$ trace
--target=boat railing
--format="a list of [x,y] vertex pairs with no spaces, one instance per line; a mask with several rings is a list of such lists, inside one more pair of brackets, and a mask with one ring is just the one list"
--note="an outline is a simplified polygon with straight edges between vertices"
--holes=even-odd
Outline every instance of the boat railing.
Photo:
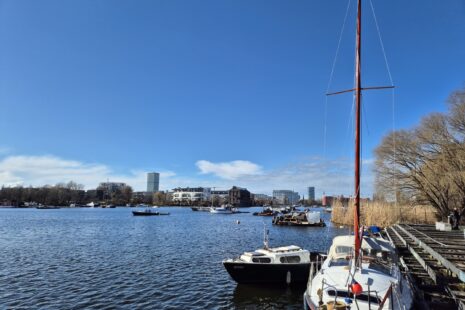
[[[398,281],[400,282],[398,284],[394,283],[390,283],[393,287],[392,291],[393,293],[392,295],[394,296],[400,309],[407,309],[404,302],[402,302],[402,296],[400,295],[402,291],[402,281]],[[398,289],[396,288],[400,288],[400,292]],[[393,303],[393,300],[392,301]]]
[[324,259],[323,257],[319,257],[321,256],[319,255],[316,256],[316,261],[312,261],[310,265],[310,269],[309,274],[307,286],[309,289],[311,286],[311,282],[315,276],[319,271]]

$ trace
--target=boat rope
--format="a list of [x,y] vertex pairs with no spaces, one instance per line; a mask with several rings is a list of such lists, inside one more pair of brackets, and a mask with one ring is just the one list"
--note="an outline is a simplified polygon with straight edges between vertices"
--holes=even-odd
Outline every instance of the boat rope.
[[373,5],[372,0],[369,0],[374,19],[380,43],[381,48],[383,53],[385,63],[389,77],[389,78],[391,85],[394,85],[388,61],[385,50],[384,45],[381,34],[377,19],[375,12],[374,6]]
[[[391,101],[392,109],[392,136],[393,140],[394,164],[396,163],[396,136],[395,129],[396,131],[395,118],[395,91],[394,87],[391,91],[392,103]],[[394,177],[394,200],[395,206],[396,208],[398,203],[397,198],[397,178]]]
[[347,19],[349,11],[351,0],[348,0],[348,2],[344,19],[341,29],[340,33],[337,47],[336,52],[332,65],[331,73],[330,74],[330,78],[328,82],[327,91],[328,94],[329,92],[330,86],[331,86],[335,68],[337,61],[338,56],[343,35]]
[[[384,45],[376,14],[374,6],[372,0],[370,0],[370,5],[378,36],[383,55],[385,64],[389,78],[390,83],[393,87],[394,84],[391,72]],[[395,121],[395,88],[391,88],[391,96],[392,118],[392,132],[394,159],[394,164],[396,160],[396,139],[395,130],[396,126]],[[397,179],[394,178],[393,182],[394,196],[394,201],[396,208],[398,203],[397,198]]]
[[[333,60],[329,79],[326,91],[328,94],[333,80],[334,74],[335,69],[339,53],[343,35],[345,28],[345,27],[349,13],[350,3],[351,5],[351,0],[348,0],[347,6],[343,22],[341,28],[337,46],[335,56]],[[327,124],[328,96],[324,96],[326,97],[325,103],[324,120],[324,139],[323,143],[324,159],[326,159],[327,137]]]

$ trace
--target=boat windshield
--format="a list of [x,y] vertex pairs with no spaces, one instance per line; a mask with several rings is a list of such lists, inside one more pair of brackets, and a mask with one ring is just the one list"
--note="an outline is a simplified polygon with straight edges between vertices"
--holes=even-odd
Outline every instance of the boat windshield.
[[350,261],[344,258],[340,258],[338,259],[332,259],[329,264],[329,267],[336,266],[348,266]]
[[335,249],[335,253],[338,254],[350,254],[352,252],[353,248],[354,247],[348,246],[337,246]]
[[373,262],[368,265],[368,268],[379,272],[384,274],[389,275],[391,274],[391,269],[386,266],[382,264],[375,262]]

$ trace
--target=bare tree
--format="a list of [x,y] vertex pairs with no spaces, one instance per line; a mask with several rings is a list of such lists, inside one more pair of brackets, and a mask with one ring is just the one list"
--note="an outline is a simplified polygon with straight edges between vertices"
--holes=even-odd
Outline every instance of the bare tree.
[[401,130],[392,132],[385,137],[375,151],[376,157],[376,187],[378,195],[386,197],[403,197],[412,202],[431,205],[438,210],[439,215],[443,217],[448,216],[452,207],[465,207],[465,89],[452,93],[449,102],[449,114],[434,113],[426,116],[416,128],[409,130]]

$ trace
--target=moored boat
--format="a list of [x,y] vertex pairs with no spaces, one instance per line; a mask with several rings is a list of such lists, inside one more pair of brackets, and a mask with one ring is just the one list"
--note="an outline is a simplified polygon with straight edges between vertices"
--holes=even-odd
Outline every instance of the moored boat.
[[231,205],[223,205],[223,206],[216,208],[211,207],[210,209],[210,213],[219,214],[230,214],[237,213],[237,209],[232,207]]
[[[391,243],[379,236],[363,236],[363,228],[360,230],[360,202],[361,126],[361,94],[363,90],[361,76],[361,16],[362,0],[357,0],[357,15],[355,77],[355,87],[349,90],[337,92],[328,95],[350,92],[355,92],[355,123],[354,206],[354,235],[334,237],[328,256],[320,268],[312,265],[307,288],[304,294],[304,309],[356,309],[360,310],[391,309],[411,309],[413,305],[412,290],[407,278],[400,272],[397,255]],[[394,86],[385,86],[383,87],[371,87],[367,89],[391,88]]]
[[253,215],[256,216],[273,216],[278,214],[278,211],[273,210],[271,207],[265,207],[267,208],[262,208],[264,209],[260,212],[254,212]]
[[60,207],[59,206],[43,205],[39,204],[36,208],[37,209],[60,209]]
[[197,207],[191,207],[192,211],[197,211],[210,212],[211,208],[212,207],[206,207],[201,206]]
[[154,209],[148,208],[146,209],[141,211],[137,210],[138,211],[132,211],[132,214],[135,216],[154,216],[165,215],[169,215],[169,213],[165,213],[156,211]]
[[303,212],[295,212],[287,214],[281,214],[274,216],[272,222],[274,225],[285,226],[300,226],[307,227],[311,226],[322,227],[326,226],[325,222],[321,219],[320,212],[314,211],[305,211]]
[[354,302],[358,309],[412,309],[412,297],[410,287],[397,266],[397,259],[394,248],[389,242],[380,237],[363,237],[359,259],[359,263],[355,263],[354,248],[355,237],[351,235],[334,237],[328,256],[321,266],[313,266],[310,270],[310,280],[304,295],[305,309],[323,309],[322,306],[339,306],[333,309],[349,309]]
[[223,260],[223,265],[231,277],[238,283],[273,284],[283,284],[306,283],[308,279],[311,262],[321,262],[324,255],[316,252],[310,252],[295,245],[283,246],[269,249],[266,235],[263,249],[258,249],[252,252],[245,252],[238,258]]

